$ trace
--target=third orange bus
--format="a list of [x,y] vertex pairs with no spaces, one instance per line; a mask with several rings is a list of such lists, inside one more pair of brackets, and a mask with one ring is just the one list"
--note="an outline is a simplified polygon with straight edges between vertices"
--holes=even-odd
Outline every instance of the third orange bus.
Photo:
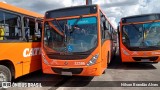
[[133,16],[125,17],[121,19],[119,29],[118,27],[119,35],[119,41],[120,55],[123,63],[124,62],[149,62],[156,63],[160,61],[160,14],[146,14],[142,15],[137,15]]

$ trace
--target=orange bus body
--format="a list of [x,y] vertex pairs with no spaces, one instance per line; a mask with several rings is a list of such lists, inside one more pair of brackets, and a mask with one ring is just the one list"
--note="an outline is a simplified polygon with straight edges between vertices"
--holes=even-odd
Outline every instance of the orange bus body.
[[[33,12],[17,7],[4,3],[0,2],[0,16],[1,14],[0,18],[5,18],[4,20],[0,20],[0,26],[6,32],[6,36],[0,34],[2,40],[0,40],[0,66],[4,66],[8,68],[10,70],[11,76],[11,77],[16,78],[21,76],[32,72],[41,69],[41,49],[41,44],[40,40],[35,39],[34,38],[33,42],[29,41],[27,42],[24,37],[26,36],[22,33],[25,32],[24,17],[28,17],[33,19],[33,21],[39,20],[40,22],[38,23],[41,23],[41,18],[42,20],[43,15]],[[19,27],[17,23],[18,22],[18,19],[13,16],[16,16],[21,19],[19,19]],[[16,32],[17,28],[19,30],[20,27],[20,33],[17,34],[16,35],[17,30]],[[30,29],[30,30],[34,28],[29,27]],[[17,37],[18,35],[18,39],[14,39]],[[15,37],[13,34],[16,34]],[[7,31],[8,29],[8,33],[7,35]],[[9,80],[11,79],[7,79],[7,81]],[[35,43],[34,40],[36,41]],[[9,16],[10,14],[10,18]],[[34,26],[33,24],[32,26]],[[15,26],[16,25],[18,26]],[[12,28],[13,27],[15,28]],[[11,34],[12,33],[12,36]]]
[[[105,20],[105,23],[108,23],[112,29],[114,29],[113,28],[110,23],[105,16],[101,11],[100,7],[98,5],[92,6],[91,6],[97,9],[97,12],[93,14],[91,14],[81,15],[82,18],[86,18],[95,17],[97,18],[97,31],[98,39],[96,48],[89,54],[86,56],[87,57],[82,59],[78,58],[74,59],[74,58],[79,56],[74,55],[69,55],[67,52],[66,54],[68,57],[61,59],[60,58],[65,56],[65,54],[65,53],[60,54],[55,58],[49,58],[52,57],[52,53],[50,57],[49,54],[45,51],[49,51],[55,53],[56,51],[49,48],[45,45],[44,44],[45,23],[56,19],[57,21],[64,20],[79,18],[79,16],[78,15],[72,16],[72,15],[64,17],[52,18],[54,17],[49,18],[45,17],[44,20],[44,24],[42,38],[43,36],[42,45],[42,65],[43,73],[51,74],[68,75],[88,76],[98,76],[102,74],[105,70],[107,68],[107,64],[112,55],[112,43],[113,43],[111,39],[107,39],[102,42],[101,27],[100,23],[101,23],[100,19],[101,17],[99,16],[104,16]],[[98,55],[98,57],[93,65],[87,65],[94,57],[95,59],[95,55]],[[76,8],[79,8],[90,7],[90,6],[78,6],[76,7],[72,7],[68,9],[73,10]],[[48,14],[48,12],[45,13]],[[99,14],[101,13],[102,15]],[[58,57],[59,59],[56,58]],[[77,48],[76,46],[75,48]],[[108,26],[107,27],[108,29]],[[70,58],[72,59],[69,59]]]
[[[159,18],[155,18],[157,19],[150,18],[158,15],[160,15],[160,14],[144,14],[146,15],[141,15],[126,17],[122,18],[120,22],[120,26],[118,27],[119,31],[119,50],[120,50],[119,52],[122,62],[134,62],[151,63],[158,63],[160,60],[160,42],[159,40],[159,44],[158,48],[156,45],[156,47],[152,46],[151,47],[147,46],[143,46],[135,47],[133,50],[128,48],[124,43],[123,40],[124,39],[123,34],[123,30],[125,26],[125,25],[129,25],[131,26],[130,31],[127,32],[131,32],[132,30],[131,28],[133,27],[135,30],[137,27],[137,30],[141,28],[138,28],[138,25],[142,25],[143,23],[143,29],[146,30],[147,30],[145,26],[151,27],[152,26],[156,27],[158,26],[154,26],[154,23],[156,23],[160,22]],[[158,36],[160,33],[160,31],[159,33],[157,33],[153,36]],[[157,32],[159,30],[155,28],[156,29],[152,31],[155,32],[153,31]],[[158,37],[155,38],[149,41],[154,41],[156,38],[160,38]],[[148,18],[146,17],[151,17],[146,20],[144,18]],[[132,22],[131,19],[134,18],[134,19]],[[145,37],[145,34],[142,36]],[[151,32],[151,28],[150,30],[149,28],[150,32]],[[130,35],[134,35],[132,34],[134,33],[130,34]],[[149,35],[153,34],[151,33],[150,34],[147,35]],[[142,18],[145,20],[140,19]],[[138,37],[136,36],[135,36],[133,37]],[[128,23],[127,21],[128,18]],[[130,18],[130,22],[129,20]],[[123,21],[124,19],[124,23]],[[150,26],[148,25],[152,25]],[[129,38],[129,35],[128,36]],[[144,39],[145,41],[145,38]]]

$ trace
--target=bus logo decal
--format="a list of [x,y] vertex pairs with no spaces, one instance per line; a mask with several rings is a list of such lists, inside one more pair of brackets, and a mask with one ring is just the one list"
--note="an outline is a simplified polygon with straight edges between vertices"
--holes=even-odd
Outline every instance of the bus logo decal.
[[72,52],[73,50],[73,46],[69,45],[68,48],[67,46],[68,52]]
[[66,61],[65,60],[64,65],[68,65],[68,62]]
[[143,52],[143,55],[146,56],[148,54],[145,52]]
[[135,51],[131,54],[133,55],[137,55],[139,54]]
[[23,52],[23,57],[28,57],[38,55],[42,54],[41,53],[41,49],[39,48],[25,48]]

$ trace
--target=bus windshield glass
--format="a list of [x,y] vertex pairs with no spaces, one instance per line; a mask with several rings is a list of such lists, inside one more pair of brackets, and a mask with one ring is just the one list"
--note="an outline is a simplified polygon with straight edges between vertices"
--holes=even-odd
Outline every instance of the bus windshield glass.
[[44,46],[45,46],[51,50],[52,52],[55,51],[56,53],[59,52],[68,52],[72,53],[77,52],[86,52],[91,50],[95,48],[97,44],[97,18],[95,17],[82,17],[78,18],[70,19],[58,20],[46,21],[45,24],[44,41]]
[[153,22],[149,23],[139,24],[134,24],[124,25],[123,27],[123,31],[122,35],[123,43],[128,47],[141,47],[146,48],[151,47],[156,48],[160,48],[160,38],[159,40],[160,36],[160,22]]

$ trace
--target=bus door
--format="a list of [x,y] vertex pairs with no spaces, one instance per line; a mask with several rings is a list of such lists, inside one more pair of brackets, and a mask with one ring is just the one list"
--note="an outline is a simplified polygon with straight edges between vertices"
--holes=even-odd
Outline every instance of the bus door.
[[[40,52],[41,54],[40,45],[41,47],[40,39],[36,39],[38,38],[41,38],[41,36],[37,37],[36,32],[37,34],[37,32],[40,28],[39,27],[41,26],[36,26],[39,24],[37,24],[35,19],[33,18],[24,17],[24,22],[25,38],[26,42],[24,47],[23,56],[24,57],[23,62],[23,75],[37,70],[40,69],[41,69],[41,59]],[[36,30],[37,28],[38,30]]]

